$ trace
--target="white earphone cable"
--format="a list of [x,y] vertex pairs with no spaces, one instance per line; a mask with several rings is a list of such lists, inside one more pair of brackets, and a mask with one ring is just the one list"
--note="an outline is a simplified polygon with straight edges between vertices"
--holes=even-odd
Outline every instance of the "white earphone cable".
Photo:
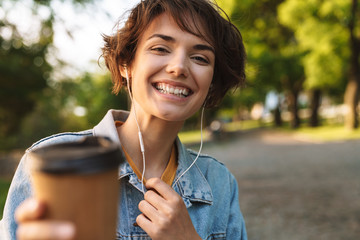
[[[145,150],[142,135],[139,124],[137,119],[137,115],[135,105],[134,106],[134,115],[136,123],[138,130],[138,135],[141,153],[142,153],[143,167],[142,175],[141,179],[142,187],[142,192],[145,193],[144,190],[144,185],[145,165]],[[174,182],[172,185],[172,189],[173,188],[183,175],[190,170],[190,169],[195,163],[198,159],[200,155],[202,149],[203,143],[203,118],[205,106],[205,103],[204,105],[201,112],[201,119],[200,128],[201,138],[199,150],[197,156],[187,169],[182,173],[180,175]],[[132,104],[135,104],[131,93],[130,88],[128,73],[127,69],[125,68],[128,92],[129,92],[129,96],[132,102]]]
[[140,147],[141,152],[142,156],[143,166],[142,176],[141,178],[142,190],[143,194],[145,194],[144,187],[144,183],[145,167],[146,169],[145,162],[146,164],[145,157],[145,149],[143,141],[142,135],[139,124],[137,119],[137,115],[135,105],[134,100],[131,93],[130,89],[129,78],[127,68],[125,68],[126,77],[127,83],[127,87],[130,99],[131,99],[132,104],[134,104],[134,116],[138,130],[138,135]]
[[201,132],[201,140],[199,149],[198,153],[196,157],[189,167],[181,174],[180,175],[174,182],[172,185],[172,187],[173,189],[176,184],[185,173],[188,172],[188,171],[195,163],[198,159],[202,149],[203,143],[203,118],[205,105],[204,105],[201,112],[201,124],[200,122],[201,126],[200,130]]

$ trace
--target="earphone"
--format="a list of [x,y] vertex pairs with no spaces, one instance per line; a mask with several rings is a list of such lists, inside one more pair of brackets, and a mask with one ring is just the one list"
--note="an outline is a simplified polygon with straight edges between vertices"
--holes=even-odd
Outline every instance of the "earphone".
[[[134,115],[136,123],[138,130],[138,135],[141,153],[142,153],[143,167],[141,183],[142,183],[142,191],[145,195],[144,186],[145,164],[146,161],[145,156],[145,149],[144,145],[141,131],[137,118],[136,109],[134,104]],[[198,159],[200,155],[202,149],[203,143],[203,119],[204,111],[206,103],[206,99],[202,107],[201,116],[200,130],[201,136],[200,145],[198,153],[195,159],[185,171],[181,173],[179,177],[177,178],[176,179],[172,185],[172,189],[180,179],[185,173],[189,171],[189,170],[195,163]],[[128,72],[126,67],[124,67],[126,76],[127,86],[128,91],[131,102],[134,103],[134,101],[130,88]]]
[[201,135],[200,145],[198,153],[195,159],[194,160],[186,170],[182,173],[180,175],[174,182],[172,185],[172,188],[174,188],[176,184],[180,179],[195,163],[200,155],[202,149],[203,143],[203,118],[205,106],[205,102],[204,104],[201,113],[201,121],[200,125],[201,125],[200,131]]
[[[135,105],[134,106],[134,116],[138,130],[138,136],[140,148],[141,154],[142,152],[143,168],[141,182],[142,186],[142,190],[143,194],[145,194],[144,187],[144,183],[145,167],[146,169],[145,162],[145,149],[143,141],[143,139],[140,127],[137,119],[137,115]],[[124,67],[126,76],[127,86],[128,91],[131,102],[134,103],[133,97],[131,92],[130,89],[129,79],[128,72],[126,67]]]

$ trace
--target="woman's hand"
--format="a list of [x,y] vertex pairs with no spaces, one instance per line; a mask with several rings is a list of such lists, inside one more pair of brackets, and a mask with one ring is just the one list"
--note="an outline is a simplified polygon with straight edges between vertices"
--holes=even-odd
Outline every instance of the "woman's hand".
[[185,205],[181,197],[168,185],[159,178],[152,178],[147,181],[146,186],[149,190],[145,193],[144,200],[139,203],[139,210],[143,213],[136,218],[137,223],[144,231],[148,233],[151,238],[155,240],[170,239],[182,239],[186,240],[191,239],[201,239],[194,227]]
[[50,220],[46,220],[42,219],[46,211],[46,204],[37,200],[32,198],[24,201],[17,209],[15,213],[15,218],[19,225],[17,231],[17,239],[22,240],[42,240],[46,239],[59,240],[67,240],[74,239],[75,235],[75,228],[73,224],[67,222],[63,222]]

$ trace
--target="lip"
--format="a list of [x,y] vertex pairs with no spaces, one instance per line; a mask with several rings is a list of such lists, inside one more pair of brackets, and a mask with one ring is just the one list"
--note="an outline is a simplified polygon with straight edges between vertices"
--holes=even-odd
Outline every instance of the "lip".
[[[178,101],[183,102],[187,100],[192,96],[194,92],[193,91],[190,87],[185,84],[177,82],[166,80],[162,80],[164,81],[155,81],[151,83],[152,86],[156,94],[160,95],[160,96],[172,101]],[[156,87],[160,84],[163,84],[168,85],[175,89],[187,89],[185,90],[189,93],[188,94],[187,96],[182,95],[178,95],[170,93],[167,93],[163,92]]]
[[155,86],[157,84],[162,83],[173,86],[173,87],[184,88],[188,89],[189,91],[189,92],[193,93],[195,91],[192,88],[185,84],[181,82],[174,81],[168,80],[158,80],[160,81],[155,81],[150,84],[153,86]]
[[[166,80],[162,80],[164,81],[155,81],[151,83],[152,87],[154,88],[161,93],[162,91],[160,90],[165,90],[172,93],[163,93],[166,94],[173,94],[173,91],[180,93],[180,96],[182,96],[182,98],[186,98],[190,96],[194,93],[193,89],[187,85],[181,82],[177,82]],[[175,96],[177,93],[174,94]]]

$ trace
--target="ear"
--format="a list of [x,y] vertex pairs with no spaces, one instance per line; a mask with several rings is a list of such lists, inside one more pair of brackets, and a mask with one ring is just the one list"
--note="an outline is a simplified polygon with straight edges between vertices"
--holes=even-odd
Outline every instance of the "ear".
[[123,65],[121,66],[119,66],[121,76],[124,78],[126,78],[126,71],[127,71],[129,79],[130,77],[131,79],[131,73],[130,68]]

